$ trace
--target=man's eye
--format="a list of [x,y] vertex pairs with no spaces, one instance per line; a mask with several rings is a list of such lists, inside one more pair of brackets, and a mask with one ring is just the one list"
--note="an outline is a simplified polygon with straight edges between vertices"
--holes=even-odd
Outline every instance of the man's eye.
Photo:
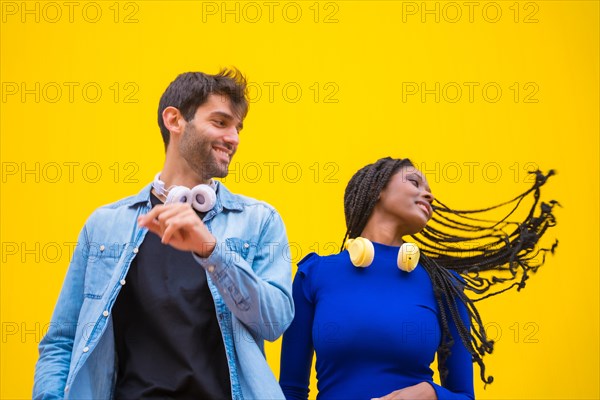
[[222,120],[215,120],[214,122],[219,126],[225,126],[225,122]]
[[418,187],[419,185],[418,181],[416,180],[410,179],[408,180],[414,184],[414,186]]

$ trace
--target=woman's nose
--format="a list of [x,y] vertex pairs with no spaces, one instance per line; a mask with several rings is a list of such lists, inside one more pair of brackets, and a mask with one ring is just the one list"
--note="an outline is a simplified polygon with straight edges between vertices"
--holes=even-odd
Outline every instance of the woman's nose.
[[434,197],[432,193],[428,191],[425,191],[424,194],[425,199],[430,203],[432,203],[434,199]]

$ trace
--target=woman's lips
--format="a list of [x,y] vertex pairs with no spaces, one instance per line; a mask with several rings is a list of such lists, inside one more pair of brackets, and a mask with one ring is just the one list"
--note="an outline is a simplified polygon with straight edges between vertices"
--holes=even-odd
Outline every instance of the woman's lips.
[[420,201],[418,201],[417,204],[419,207],[419,208],[423,210],[425,214],[427,219],[429,219],[431,216],[432,211],[430,205],[424,202]]

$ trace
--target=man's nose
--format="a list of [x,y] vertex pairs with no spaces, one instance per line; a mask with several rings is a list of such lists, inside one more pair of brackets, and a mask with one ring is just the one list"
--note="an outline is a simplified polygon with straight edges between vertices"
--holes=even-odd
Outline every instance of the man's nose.
[[224,141],[234,147],[237,147],[239,143],[239,134],[237,130],[237,128],[233,127],[229,129],[228,129],[226,134],[224,138]]

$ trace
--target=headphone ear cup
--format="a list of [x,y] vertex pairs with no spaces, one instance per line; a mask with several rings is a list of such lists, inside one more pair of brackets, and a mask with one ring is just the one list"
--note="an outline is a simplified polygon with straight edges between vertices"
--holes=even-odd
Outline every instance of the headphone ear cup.
[[415,269],[418,263],[420,256],[420,251],[417,245],[413,243],[404,243],[400,248],[398,253],[397,262],[398,268],[406,272],[410,272]]
[[184,203],[191,203],[192,201],[191,190],[183,186],[176,186],[169,190],[165,204],[171,204],[179,202]]
[[351,262],[356,267],[366,267],[370,266],[374,259],[374,247],[371,241],[367,239],[360,237],[355,238],[357,239],[351,239],[347,241],[346,247],[349,253]]
[[191,200],[193,208],[200,212],[206,212],[212,209],[216,202],[216,194],[214,190],[210,186],[205,184],[201,184],[194,187],[191,191]]

